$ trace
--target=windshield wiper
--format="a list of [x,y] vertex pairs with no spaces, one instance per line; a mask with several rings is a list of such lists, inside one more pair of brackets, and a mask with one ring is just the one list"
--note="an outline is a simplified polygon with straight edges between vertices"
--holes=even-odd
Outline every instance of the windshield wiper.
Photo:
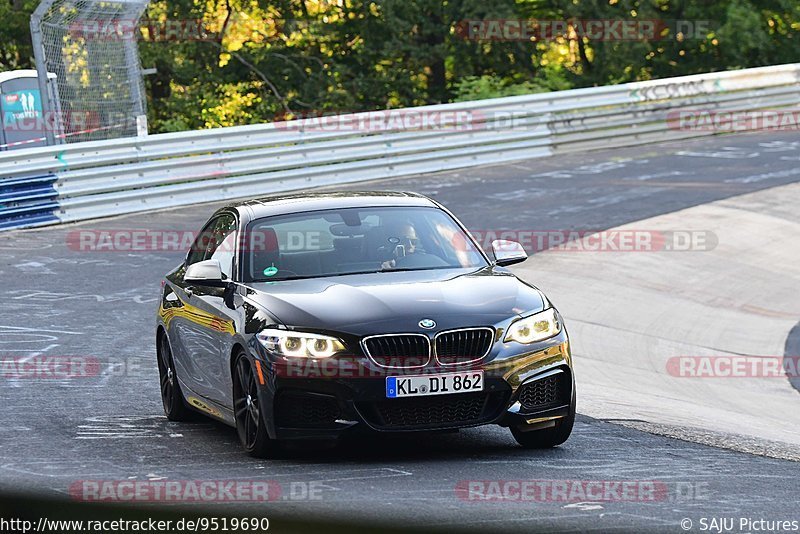
[[398,268],[386,269],[377,272],[399,272],[422,271],[436,270],[451,269],[461,269],[466,268],[459,266],[438,266],[434,267]]
[[384,271],[362,271],[360,272],[332,273],[315,275],[308,275],[285,277],[274,279],[259,279],[254,282],[275,282],[308,279],[319,278],[334,277],[365,274],[371,274],[379,272],[386,272]]
[[453,266],[438,266],[436,267],[408,268],[401,268],[381,269],[375,270],[340,273],[334,273],[315,275],[309,275],[295,276],[273,279],[258,279],[253,282],[273,282],[288,281],[308,279],[312,279],[347,276],[355,275],[372,274],[398,272],[428,271],[432,270],[455,269],[468,269],[471,267]]

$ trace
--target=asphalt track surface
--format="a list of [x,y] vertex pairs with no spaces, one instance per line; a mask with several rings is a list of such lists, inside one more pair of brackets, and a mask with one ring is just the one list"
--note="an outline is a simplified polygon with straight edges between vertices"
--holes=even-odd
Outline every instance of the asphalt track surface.
[[[16,358],[38,355],[92,357],[101,362],[99,375],[78,379],[0,378],[0,489],[70,498],[70,486],[81,480],[273,480],[282,484],[285,498],[272,502],[198,505],[207,514],[217,506],[227,513],[270,516],[273,531],[280,532],[281,518],[319,518],[392,525],[485,530],[618,531],[684,532],[680,522],[688,517],[699,532],[704,517],[741,519],[800,520],[798,463],[675,439],[580,415],[569,442],[551,451],[526,451],[518,448],[506,428],[484,427],[455,433],[406,436],[362,436],[330,450],[291,450],[276,460],[255,460],[241,453],[234,430],[212,422],[169,423],[162,414],[154,352],[154,316],[161,276],[183,259],[180,251],[116,252],[81,252],[67,246],[68,233],[85,229],[136,229],[197,231],[217,205],[205,205],[0,235],[0,271],[5,282],[0,322],[0,355]],[[353,185],[347,189],[411,190],[430,195],[446,205],[472,229],[554,229],[601,230],[708,203],[800,181],[800,143],[795,135],[770,133],[719,137],[695,141],[539,159],[510,164]],[[654,500],[629,498],[488,502],[465,499],[455,488],[466,481],[519,480],[639,481],[668,489]],[[285,490],[308,482],[321,491],[313,501]],[[796,336],[785,339],[787,353],[797,346]]]

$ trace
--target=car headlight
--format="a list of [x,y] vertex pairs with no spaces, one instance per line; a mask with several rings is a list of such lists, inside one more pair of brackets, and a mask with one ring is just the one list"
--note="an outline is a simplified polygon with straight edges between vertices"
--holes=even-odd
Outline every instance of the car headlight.
[[515,341],[524,344],[528,344],[544,340],[557,335],[562,328],[554,307],[524,318],[519,319],[512,323],[509,328],[504,341]]
[[344,344],[339,339],[325,335],[276,329],[265,329],[257,334],[258,341],[268,350],[281,356],[307,358],[327,358],[345,349]]

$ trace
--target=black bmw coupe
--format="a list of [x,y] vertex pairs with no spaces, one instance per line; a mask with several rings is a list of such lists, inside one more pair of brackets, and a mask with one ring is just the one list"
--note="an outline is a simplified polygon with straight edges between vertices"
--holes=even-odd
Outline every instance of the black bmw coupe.
[[508,426],[520,445],[532,448],[555,447],[568,439],[575,419],[575,392],[569,341],[561,316],[540,290],[512,274],[506,267],[528,258],[521,246],[513,241],[495,240],[488,256],[449,211],[432,199],[413,193],[367,192],[339,192],[274,196],[234,204],[217,210],[197,236],[183,263],[166,276],[158,310],[156,337],[162,401],[168,419],[179,422],[197,411],[235,427],[245,450],[255,456],[270,456],[279,440],[334,440],[358,428],[379,432],[405,432],[447,430],[489,424]]

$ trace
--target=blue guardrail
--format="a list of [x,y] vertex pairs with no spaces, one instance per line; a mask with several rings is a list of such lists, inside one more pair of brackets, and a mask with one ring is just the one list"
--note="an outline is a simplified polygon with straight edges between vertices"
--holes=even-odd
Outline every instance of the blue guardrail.
[[8,179],[0,179],[0,230],[22,227],[36,226],[44,224],[58,223],[59,219],[54,212],[60,206],[57,199],[58,194],[54,186],[57,178],[54,174],[42,175]]

